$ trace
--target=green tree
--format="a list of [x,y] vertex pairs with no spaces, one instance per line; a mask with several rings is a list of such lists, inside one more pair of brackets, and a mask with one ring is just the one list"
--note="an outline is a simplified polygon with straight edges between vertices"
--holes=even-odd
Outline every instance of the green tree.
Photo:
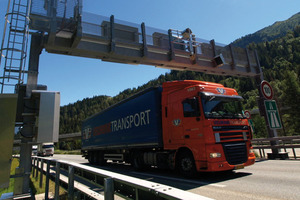
[[266,125],[264,118],[259,115],[255,115],[253,116],[252,117],[252,118],[254,126],[254,138],[267,138],[268,136],[267,132]]
[[289,133],[293,135],[295,135],[299,134],[300,126],[300,114],[299,110],[300,106],[300,89],[299,78],[295,72],[293,71],[286,71],[284,75],[284,80],[282,81],[283,93],[281,98],[288,110],[286,116],[289,118],[285,119],[285,120],[289,129]]

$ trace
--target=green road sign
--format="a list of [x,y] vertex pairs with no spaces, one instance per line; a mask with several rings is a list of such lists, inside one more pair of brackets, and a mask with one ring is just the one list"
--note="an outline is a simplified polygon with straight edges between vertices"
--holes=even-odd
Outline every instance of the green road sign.
[[281,129],[282,127],[281,121],[277,107],[276,102],[273,100],[265,100],[264,102],[267,115],[268,121],[268,122],[270,129]]

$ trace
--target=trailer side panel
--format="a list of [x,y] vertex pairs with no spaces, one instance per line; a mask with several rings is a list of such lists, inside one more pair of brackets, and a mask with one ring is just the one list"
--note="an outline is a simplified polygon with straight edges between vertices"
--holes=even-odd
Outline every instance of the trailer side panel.
[[149,148],[158,147],[162,147],[161,106],[161,87],[157,88],[152,88],[136,95],[101,112],[84,121],[82,127],[82,150],[95,149],[105,149],[120,148],[124,149],[128,148],[151,147]]

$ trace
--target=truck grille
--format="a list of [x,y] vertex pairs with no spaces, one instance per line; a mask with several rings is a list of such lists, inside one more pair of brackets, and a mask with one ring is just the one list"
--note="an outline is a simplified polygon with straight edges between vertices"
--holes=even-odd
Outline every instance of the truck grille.
[[227,162],[231,165],[234,165],[241,164],[246,162],[248,158],[247,153],[247,148],[245,143],[224,143],[223,146],[224,151]]
[[216,143],[226,142],[230,142],[245,141],[249,139],[250,139],[250,134],[248,126],[214,126],[213,129],[215,136]]

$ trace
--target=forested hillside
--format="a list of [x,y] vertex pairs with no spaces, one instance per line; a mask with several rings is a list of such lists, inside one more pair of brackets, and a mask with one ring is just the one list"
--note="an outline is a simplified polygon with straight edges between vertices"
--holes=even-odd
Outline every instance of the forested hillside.
[[293,31],[296,26],[300,24],[300,12],[299,12],[288,19],[284,21],[275,22],[273,25],[264,28],[252,34],[249,34],[233,42],[234,46],[245,47],[252,42],[256,43],[259,43],[273,40],[286,35],[288,31]]
[[287,135],[293,135],[300,134],[300,115],[298,111],[300,104],[300,82],[299,78],[300,70],[300,26],[296,26],[293,31],[288,31],[285,36],[277,39],[270,42],[258,43],[259,44],[251,43],[249,46],[250,49],[257,49],[260,58],[260,62],[263,69],[264,75],[266,80],[270,81],[271,84],[275,92],[275,98],[280,108],[284,108],[284,111],[281,111],[282,120],[284,124],[284,129],[280,134]]
[[[300,70],[300,26],[296,25],[283,36],[271,41],[256,43],[254,39],[250,44],[248,42],[248,48],[257,50],[259,55],[261,65],[263,69],[265,80],[270,82],[275,92],[275,98],[280,109],[284,109],[280,113],[282,118],[284,129],[279,131],[279,135],[300,135],[300,115],[298,111],[300,104],[300,82],[299,78]],[[149,87],[161,85],[164,81],[181,80],[201,80],[220,83],[228,87],[235,88],[244,99],[243,105],[245,110],[251,110],[257,107],[256,98],[258,91],[253,81],[249,78],[244,78],[217,76],[188,71],[171,71],[171,72],[161,76],[154,80],[150,81],[146,84],[137,88],[128,89],[121,92],[114,97],[102,96],[96,96],[92,98],[87,98],[72,104],[61,107],[60,126],[60,134],[76,132],[80,131],[82,120],[138,92]],[[255,127],[255,137],[267,137],[266,133],[264,121],[262,117],[255,115],[253,119]],[[80,141],[75,144],[66,146],[64,142],[59,144],[61,148],[70,149],[80,147]],[[300,16],[300,12],[291,18],[293,21],[295,16]],[[287,20],[285,23],[290,24]],[[248,37],[246,41],[250,41]]]

